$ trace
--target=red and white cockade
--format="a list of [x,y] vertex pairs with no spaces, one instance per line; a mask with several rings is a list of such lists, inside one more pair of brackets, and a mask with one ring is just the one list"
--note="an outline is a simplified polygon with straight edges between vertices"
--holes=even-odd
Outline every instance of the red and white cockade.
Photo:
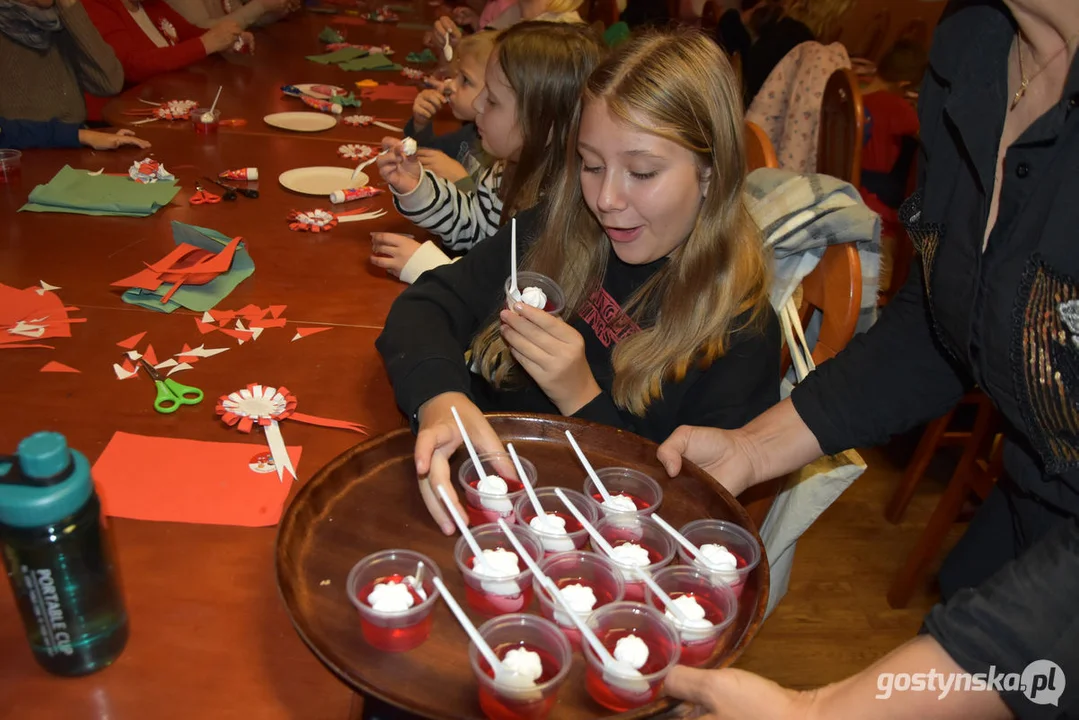
[[342,157],[348,159],[360,160],[372,157],[376,154],[377,149],[369,145],[357,144],[345,144],[338,147],[338,154]]

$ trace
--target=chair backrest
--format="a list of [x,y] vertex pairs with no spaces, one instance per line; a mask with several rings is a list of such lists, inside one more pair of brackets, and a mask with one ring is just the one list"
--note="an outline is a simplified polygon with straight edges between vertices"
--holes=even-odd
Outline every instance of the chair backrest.
[[881,10],[874,15],[867,28],[861,35],[866,39],[855,54],[856,57],[874,60],[878,60],[884,52],[883,44],[890,28],[891,16],[889,10]]
[[857,187],[860,183],[861,159],[864,136],[864,109],[856,76],[850,69],[840,68],[833,73],[828,81],[823,94],[818,140],[817,172],[835,177],[848,182]]
[[746,147],[747,173],[764,167],[779,168],[778,159],[774,147],[762,128],[752,122],[746,121],[744,134]]
[[[805,277],[802,283],[802,300],[800,310],[800,318],[803,328],[807,327],[816,310],[821,312],[821,323],[817,340],[812,351],[812,359],[818,365],[838,354],[854,336],[860,309],[862,294],[862,273],[859,255],[853,242],[828,246],[814,270]],[[784,346],[781,368],[784,376],[791,365],[789,350]]]

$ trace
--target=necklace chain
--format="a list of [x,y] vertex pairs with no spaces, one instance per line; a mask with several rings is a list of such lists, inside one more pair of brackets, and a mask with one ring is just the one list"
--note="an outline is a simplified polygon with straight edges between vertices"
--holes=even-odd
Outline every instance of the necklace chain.
[[1020,77],[1020,84],[1013,96],[1009,109],[1014,110],[1025,95],[1030,83],[1036,78],[1045,70],[1059,57],[1070,48],[1071,43],[1079,34],[1074,35],[1066,41],[1063,47],[1059,50],[1048,60],[1029,78],[1026,76],[1023,64],[1022,35],[1017,30],[1016,37],[1016,47],[1018,66]]

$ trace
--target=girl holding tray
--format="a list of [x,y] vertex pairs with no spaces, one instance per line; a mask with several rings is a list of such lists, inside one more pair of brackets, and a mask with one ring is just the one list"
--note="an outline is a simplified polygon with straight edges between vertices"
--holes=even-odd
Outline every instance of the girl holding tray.
[[714,43],[698,33],[644,34],[625,43],[590,76],[573,117],[567,161],[539,207],[517,214],[519,270],[538,272],[556,281],[566,297],[560,316],[516,302],[508,310],[504,285],[510,270],[510,228],[504,228],[456,263],[427,273],[396,300],[376,345],[385,362],[398,402],[418,429],[415,458],[421,491],[430,512],[448,535],[454,528],[433,491],[439,484],[453,495],[448,459],[462,441],[449,408],[455,405],[480,453],[503,450],[483,411],[535,412],[566,415],[622,428],[660,442],[682,423],[736,429],[779,399],[779,325],[768,301],[768,266],[759,235],[742,201],[745,162],[740,91],[730,65]]

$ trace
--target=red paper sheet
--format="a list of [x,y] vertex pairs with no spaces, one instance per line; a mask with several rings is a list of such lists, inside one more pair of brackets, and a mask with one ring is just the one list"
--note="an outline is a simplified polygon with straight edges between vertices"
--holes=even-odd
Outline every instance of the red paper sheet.
[[[270,456],[266,444],[209,442],[148,436],[116,432],[93,467],[93,474],[106,513],[111,516],[144,520],[262,527],[278,524],[292,482],[281,482],[272,466],[264,466]],[[297,468],[303,448],[291,445],[288,450],[293,466]],[[253,470],[261,461],[264,472]]]
[[[54,292],[37,293],[37,288],[18,290],[12,287],[0,284],[0,349],[5,346],[22,347],[50,347],[39,343],[44,339],[56,337],[71,337],[70,322],[84,322],[86,318],[69,318],[67,312],[78,308],[66,308]],[[37,326],[44,326],[44,332],[39,337],[31,337],[9,333],[7,330],[16,326],[21,320]]]

